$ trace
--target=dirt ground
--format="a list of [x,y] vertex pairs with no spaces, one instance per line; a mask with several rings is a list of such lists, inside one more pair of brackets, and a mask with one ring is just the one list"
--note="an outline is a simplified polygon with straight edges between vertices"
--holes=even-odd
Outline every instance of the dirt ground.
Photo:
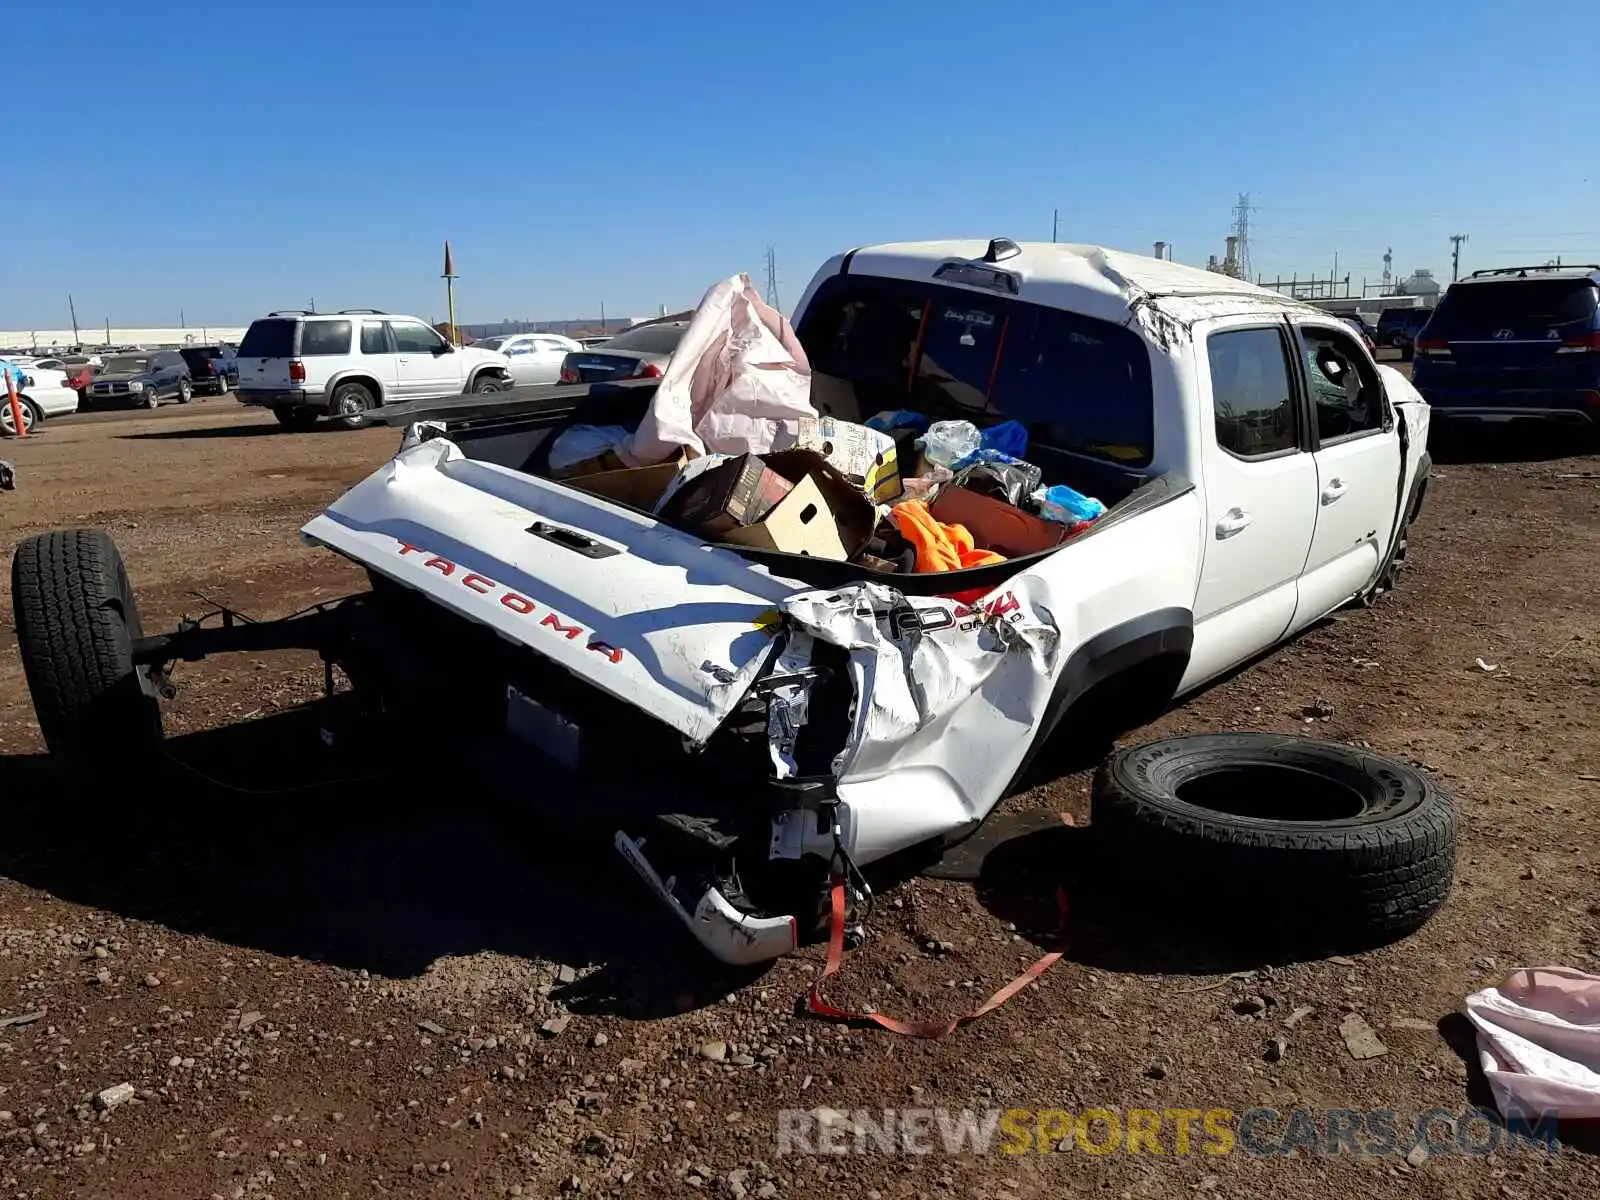
[[[389,746],[376,762],[325,750],[303,705],[321,686],[315,660],[291,654],[185,664],[167,721],[177,780],[128,778],[117,792],[87,798],[65,792],[46,766],[11,638],[0,670],[0,1197],[269,1197],[655,1195],[923,1197],[1593,1197],[1600,1189],[1593,1133],[1568,1126],[1553,1150],[1518,1147],[1467,1156],[1439,1124],[1432,1153],[1404,1150],[1418,1114],[1490,1103],[1460,1002],[1516,965],[1600,963],[1596,845],[1600,776],[1600,457],[1498,438],[1441,462],[1402,589],[1375,608],[1350,610],[1135,734],[1260,728],[1361,742],[1428,770],[1459,802],[1462,844],[1454,893],[1439,917],[1400,944],[1352,958],[1264,965],[1230,951],[1228,934],[1251,916],[1194,905],[1156,925],[1119,922],[1115,895],[1074,904],[1067,958],[996,1013],[938,1042],[823,1024],[794,1011],[823,959],[817,946],[751,975],[718,969],[611,858],[511,834],[501,811],[451,784],[446,746]],[[356,572],[296,541],[300,523],[395,449],[395,430],[291,434],[223,399],[181,409],[72,418],[3,450],[18,468],[19,491],[0,497],[0,550],[30,532],[77,523],[106,526],[124,549],[149,630],[220,600],[257,616],[278,616],[360,585]],[[1198,1124],[1185,1154],[1169,1121],[1140,1152],[1091,1153],[1109,1126],[1052,1153],[886,1153],[869,1137],[832,1157],[779,1152],[779,1110],[820,1110],[825,1123],[892,1109],[1232,1110],[1271,1107],[1280,1141],[1296,1108],[1396,1111],[1403,1137],[1393,1155],[1207,1153]],[[829,997],[910,1017],[960,1013],[1039,954],[1029,909],[1049,910],[1048,894],[918,878],[887,889]],[[1009,807],[1088,814],[1088,773],[1075,769],[1012,799]],[[1352,1011],[1372,1025],[1387,1052],[1357,1060],[1338,1029]],[[100,1112],[93,1097],[124,1083],[133,1097]]]

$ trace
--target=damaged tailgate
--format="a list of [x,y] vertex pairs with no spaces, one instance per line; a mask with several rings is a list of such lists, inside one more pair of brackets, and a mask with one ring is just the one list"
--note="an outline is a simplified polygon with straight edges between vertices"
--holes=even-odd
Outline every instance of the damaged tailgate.
[[437,438],[407,448],[302,527],[306,540],[332,549],[555,662],[600,689],[647,712],[697,742],[706,740],[738,703],[774,646],[777,601],[801,589],[726,551],[622,506],[506,468],[468,458],[447,438]]

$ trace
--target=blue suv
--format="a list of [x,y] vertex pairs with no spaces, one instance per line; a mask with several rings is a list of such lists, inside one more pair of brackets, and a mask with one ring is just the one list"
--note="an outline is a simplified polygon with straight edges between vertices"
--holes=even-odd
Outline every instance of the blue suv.
[[1515,267],[1479,271],[1451,285],[1417,339],[1412,382],[1432,406],[1434,418],[1495,422],[1534,420],[1600,428],[1600,265]]

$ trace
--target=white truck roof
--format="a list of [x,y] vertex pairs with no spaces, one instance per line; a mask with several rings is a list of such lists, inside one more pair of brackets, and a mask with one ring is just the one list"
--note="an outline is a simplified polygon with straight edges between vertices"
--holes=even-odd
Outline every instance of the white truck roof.
[[[1254,312],[1319,311],[1306,304],[1244,280],[1161,259],[1088,244],[1040,242],[1007,242],[1001,239],[1001,256],[993,259],[993,267],[1016,277],[1021,282],[1017,298],[1126,324],[1141,308],[1152,307],[1184,325],[1206,317]],[[856,250],[850,258],[849,273],[929,280],[940,265],[953,260],[980,262],[996,243],[981,238],[871,245]],[[831,265],[836,273],[845,255]]]

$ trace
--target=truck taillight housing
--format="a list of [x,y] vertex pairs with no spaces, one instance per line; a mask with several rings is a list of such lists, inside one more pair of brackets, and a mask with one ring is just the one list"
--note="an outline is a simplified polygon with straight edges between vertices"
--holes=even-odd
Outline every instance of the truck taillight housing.
[[575,368],[565,365],[560,368],[559,379],[561,383],[571,384],[581,382],[578,372]]
[[656,364],[644,361],[641,361],[639,367],[635,373],[635,378],[658,378],[662,376],[663,372]]
[[1564,339],[1557,353],[1600,353],[1600,331],[1590,331],[1584,334]]
[[304,363],[299,360],[291,360],[289,367],[289,377],[292,382],[304,382],[306,379],[306,371]]

